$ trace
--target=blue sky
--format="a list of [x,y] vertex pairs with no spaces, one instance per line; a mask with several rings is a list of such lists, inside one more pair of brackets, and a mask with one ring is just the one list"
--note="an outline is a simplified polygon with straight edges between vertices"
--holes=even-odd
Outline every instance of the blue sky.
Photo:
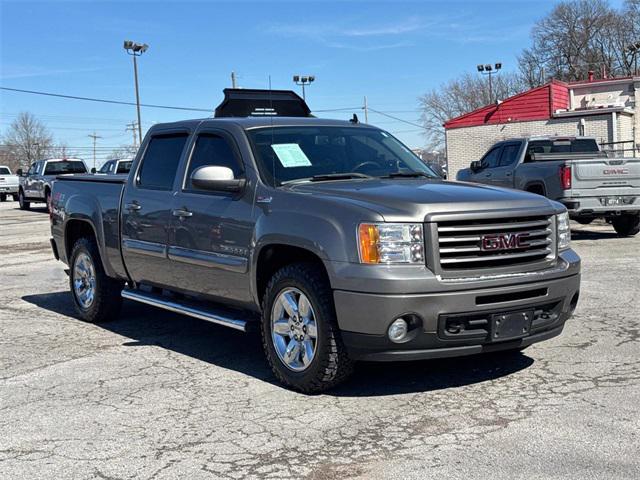
[[[554,6],[552,1],[343,2],[244,2],[156,2],[134,0],[105,2],[57,2],[0,1],[1,86],[66,94],[134,101],[131,58],[121,49],[124,38],[149,43],[150,49],[140,60],[141,102],[213,109],[221,101],[223,88],[230,85],[230,71],[236,71],[241,87],[266,88],[271,74],[273,88],[293,88],[292,74],[314,74],[317,80],[308,90],[307,100],[313,110],[361,107],[366,94],[370,107],[416,123],[419,118],[417,96],[466,71],[475,72],[475,64],[502,61],[505,70],[515,70],[518,51],[527,44],[531,25]],[[101,151],[128,142],[132,135],[124,131],[125,124],[135,119],[135,108],[50,98],[0,91],[0,131],[4,131],[18,112],[28,110],[47,123],[57,140],[86,149],[92,142],[86,135],[95,131],[104,138],[97,141]],[[419,128],[371,113],[368,121],[394,133],[412,148],[424,144]],[[157,122],[205,116],[197,113],[143,108],[143,128]],[[336,118],[350,118],[351,110],[319,114]],[[89,160],[88,150],[77,150]]]

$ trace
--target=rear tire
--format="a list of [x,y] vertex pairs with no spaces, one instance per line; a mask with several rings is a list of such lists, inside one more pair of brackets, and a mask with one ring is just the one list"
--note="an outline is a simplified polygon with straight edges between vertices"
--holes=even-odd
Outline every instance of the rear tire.
[[46,207],[48,212],[51,212],[51,192],[48,190],[46,190],[45,193],[45,199]]
[[16,201],[16,203],[19,199],[18,194],[13,194],[12,197],[13,197],[13,201]]
[[573,219],[574,220],[578,223],[582,225],[587,225],[592,223],[594,219],[595,218],[583,217],[578,217]]
[[29,210],[30,208],[30,202],[26,201],[23,190],[20,190],[18,194],[19,209],[24,210]]
[[6,195],[4,194],[0,194],[0,202],[5,202],[6,200]]
[[118,316],[122,302],[121,293],[124,283],[107,276],[103,268],[97,244],[93,238],[80,238],[74,244],[70,258],[70,272],[69,276],[70,288],[76,312],[81,319],[93,323],[99,323],[114,319]]
[[[275,273],[267,286],[262,305],[262,324],[261,329],[264,352],[273,372],[279,381],[291,388],[306,393],[318,393],[334,387],[345,380],[353,371],[353,362],[348,356],[340,335],[337,323],[332,291],[326,276],[317,265],[310,263],[296,263],[284,267]],[[285,300],[287,295],[293,295],[295,315],[290,315],[281,302]],[[287,351],[283,351],[283,345],[287,349],[292,346],[290,356],[294,360],[287,362]],[[280,323],[283,330],[274,332],[274,323]],[[291,333],[286,333],[290,327]]]
[[612,224],[616,232],[620,236],[635,236],[640,230],[640,214],[623,214],[612,219]]

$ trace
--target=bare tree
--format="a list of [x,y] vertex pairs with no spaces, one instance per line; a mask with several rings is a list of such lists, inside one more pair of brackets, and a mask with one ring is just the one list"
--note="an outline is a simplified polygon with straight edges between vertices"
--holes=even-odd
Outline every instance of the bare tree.
[[[429,92],[419,98],[420,106],[422,110],[421,121],[425,129],[425,134],[428,148],[432,150],[442,150],[444,146],[444,131],[443,124],[450,119],[484,106],[491,102],[489,95],[488,79],[479,75],[465,74],[458,78],[453,80]],[[492,81],[493,97],[499,99],[504,99],[526,89],[526,85],[519,75],[503,72],[493,76]]]
[[52,136],[44,124],[37,119],[34,115],[28,112],[21,112],[12,123],[5,134],[2,138],[2,143],[5,147],[7,151],[6,156],[11,159],[10,162],[12,167],[25,169],[34,161],[43,158],[48,154],[53,144],[53,140]]
[[522,77],[530,87],[538,86],[551,78],[567,81],[584,80],[590,70],[602,75],[632,75],[636,52],[625,50],[629,44],[640,41],[637,37],[640,23],[640,0],[627,0],[620,11],[611,8],[605,0],[572,0],[558,3],[548,15],[537,21],[531,32],[532,46],[524,50],[519,57],[519,66]]
[[123,145],[113,150],[107,155],[106,159],[107,161],[115,159],[120,159],[131,158],[135,156],[137,151],[137,148],[130,145]]

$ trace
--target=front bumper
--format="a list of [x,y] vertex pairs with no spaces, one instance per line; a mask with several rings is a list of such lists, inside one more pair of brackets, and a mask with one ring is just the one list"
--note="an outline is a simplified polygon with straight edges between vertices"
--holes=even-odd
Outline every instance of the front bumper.
[[[566,277],[499,287],[405,295],[388,295],[335,290],[334,297],[338,322],[346,346],[353,359],[384,361],[408,360],[468,355],[482,352],[525,347],[533,343],[558,335],[575,308],[578,300],[580,284],[580,274],[575,274]],[[491,340],[490,319],[493,315],[532,309],[536,314],[529,331],[522,337],[501,342]],[[418,320],[405,343],[392,343],[387,336],[387,328],[399,316],[409,316]],[[445,331],[446,324],[454,317],[458,319],[482,320],[488,323],[485,333],[481,330],[451,335]]]

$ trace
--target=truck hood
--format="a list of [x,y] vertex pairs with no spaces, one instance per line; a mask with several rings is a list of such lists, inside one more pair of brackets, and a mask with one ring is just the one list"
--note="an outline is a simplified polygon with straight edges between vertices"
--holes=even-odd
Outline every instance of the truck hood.
[[379,213],[387,221],[428,221],[430,216],[441,213],[467,212],[497,210],[537,210],[537,213],[560,211],[558,207],[544,197],[526,192],[477,184],[426,179],[360,179],[336,181],[294,184],[287,187],[290,191],[309,195],[318,195],[334,197],[338,203],[343,202],[355,203]]

